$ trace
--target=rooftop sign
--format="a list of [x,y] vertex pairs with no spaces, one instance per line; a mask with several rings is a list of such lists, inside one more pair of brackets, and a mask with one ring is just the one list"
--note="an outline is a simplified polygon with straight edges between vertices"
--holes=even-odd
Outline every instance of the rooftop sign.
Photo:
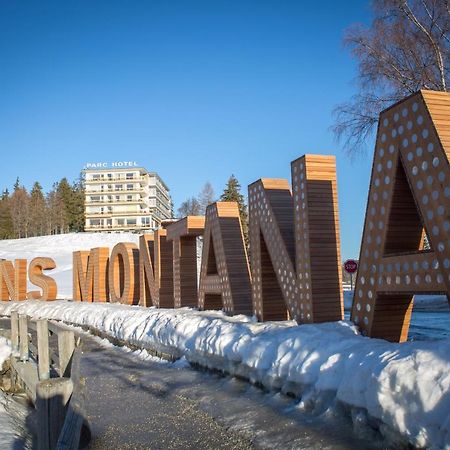
[[84,168],[85,170],[94,169],[103,169],[112,168],[110,169],[125,168],[138,167],[138,165],[136,161],[118,161],[114,162],[110,162],[112,163],[104,162],[90,162],[85,164]]

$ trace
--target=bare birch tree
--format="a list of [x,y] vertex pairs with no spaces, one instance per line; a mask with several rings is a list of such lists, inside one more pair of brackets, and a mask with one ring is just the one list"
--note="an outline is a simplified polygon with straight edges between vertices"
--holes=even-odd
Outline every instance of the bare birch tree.
[[333,128],[336,138],[342,142],[348,154],[353,156],[364,151],[367,138],[374,132],[379,113],[396,101],[423,88],[440,91],[448,91],[450,84],[450,7],[449,0],[373,0],[374,19],[369,29],[357,24],[347,30],[344,42],[358,62],[358,76],[359,92],[348,102],[338,105],[335,110],[336,121]]

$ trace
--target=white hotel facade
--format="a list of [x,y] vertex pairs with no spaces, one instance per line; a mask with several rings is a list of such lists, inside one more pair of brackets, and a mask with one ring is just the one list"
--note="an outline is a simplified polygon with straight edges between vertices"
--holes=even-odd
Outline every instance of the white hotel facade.
[[169,193],[169,189],[157,173],[148,171],[134,162],[117,162],[112,164],[102,163],[89,163],[83,171],[85,184],[85,231],[140,231],[157,229],[163,220],[171,219],[172,213],[172,201]]

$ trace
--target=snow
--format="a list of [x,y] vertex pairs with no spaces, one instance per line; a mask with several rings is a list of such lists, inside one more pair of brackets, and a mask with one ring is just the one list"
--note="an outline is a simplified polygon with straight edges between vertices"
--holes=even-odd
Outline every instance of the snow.
[[[212,311],[201,312],[185,308],[173,310],[99,303],[79,303],[62,300],[54,302],[4,302],[0,304],[0,314],[7,315],[14,309],[34,317],[44,317],[93,327],[106,334],[142,348],[141,358],[151,357],[147,350],[171,351],[182,358],[179,364],[196,363],[243,377],[268,388],[294,394],[300,398],[299,408],[316,413],[332,410],[343,404],[348,405],[356,427],[361,423],[375,424],[385,436],[400,434],[414,446],[450,449],[450,338],[431,342],[422,341],[394,344],[361,336],[350,321],[297,326],[295,322],[257,323],[251,318],[244,316],[227,317],[222,312]],[[138,236],[133,234],[108,234],[81,233],[0,242],[0,258],[51,256],[56,260],[57,267],[52,273],[58,284],[60,298],[70,298],[72,278],[72,251],[101,246],[112,246],[118,242],[138,242]],[[351,292],[345,296],[347,309],[351,302]],[[435,299],[435,304],[441,304],[443,299]]]
[[[0,449],[4,450],[18,448],[29,448],[29,444],[24,437],[24,425],[27,412],[25,407],[14,400],[9,396],[0,391]],[[10,342],[5,338],[0,336],[0,369],[2,368],[3,364],[9,357],[11,353],[11,349]]]
[[36,318],[43,317],[94,327],[104,333],[145,349],[163,347],[173,349],[185,357],[187,361],[247,378],[268,388],[289,392],[301,397],[299,407],[311,411],[321,412],[340,403],[363,409],[369,416],[382,422],[387,430],[395,430],[418,447],[450,448],[450,369],[449,340],[395,344],[361,336],[350,322],[343,322],[296,326],[295,322],[257,323],[245,316],[228,317],[217,311],[201,312],[186,308],[174,310],[99,303],[80,303],[61,300],[54,302],[5,302],[0,305],[0,314],[8,316],[13,309]]

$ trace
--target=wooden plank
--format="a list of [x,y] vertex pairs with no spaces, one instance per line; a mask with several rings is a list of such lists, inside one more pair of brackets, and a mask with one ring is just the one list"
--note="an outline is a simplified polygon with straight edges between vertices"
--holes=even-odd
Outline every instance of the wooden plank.
[[42,381],[37,384],[36,401],[38,432],[38,450],[52,450],[57,448],[58,439],[64,423],[67,406],[73,390],[73,382],[68,378],[59,378]]

